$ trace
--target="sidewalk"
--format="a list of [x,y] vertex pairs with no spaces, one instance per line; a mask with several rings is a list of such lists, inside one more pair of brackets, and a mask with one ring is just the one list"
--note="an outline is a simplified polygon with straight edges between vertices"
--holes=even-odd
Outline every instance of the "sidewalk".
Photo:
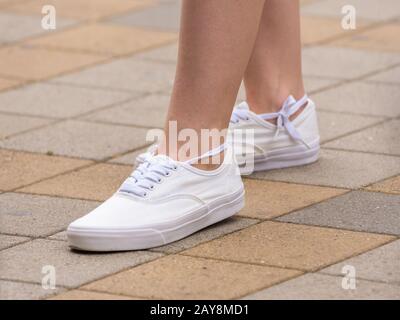
[[[303,66],[307,90],[318,106],[323,151],[319,162],[308,166],[255,174],[245,179],[247,206],[237,216],[180,241],[154,250],[107,254],[84,254],[70,251],[64,230],[71,221],[86,213],[111,195],[130,172],[136,155],[146,147],[145,136],[148,129],[162,126],[175,69],[178,31],[179,1],[123,0],[0,0],[0,299],[279,299],[290,298],[333,299],[400,299],[400,76],[400,0],[302,0]],[[54,4],[57,10],[57,30],[48,32],[40,27],[41,9],[44,4]],[[347,4],[355,5],[358,27],[352,31],[341,29],[341,7]],[[56,289],[43,289],[42,280],[46,275],[47,266],[55,267]],[[356,289],[346,287],[345,273],[356,271]]]

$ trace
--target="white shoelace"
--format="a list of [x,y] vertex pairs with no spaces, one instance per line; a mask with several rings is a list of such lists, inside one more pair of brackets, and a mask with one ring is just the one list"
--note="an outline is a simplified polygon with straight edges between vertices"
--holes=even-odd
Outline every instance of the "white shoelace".
[[[120,187],[119,192],[128,193],[141,197],[146,197],[149,191],[152,191],[156,185],[162,183],[163,179],[170,176],[172,172],[178,169],[179,162],[172,159],[164,155],[154,155],[148,152],[144,157],[143,161],[124,182]],[[209,151],[200,156],[183,162],[187,164],[191,164],[205,158],[214,156],[222,152],[225,148],[225,143]]]
[[[308,96],[304,95],[302,98],[296,101],[294,97],[290,96],[287,98],[279,112],[262,114],[258,114],[257,116],[264,120],[268,120],[277,119],[277,127],[275,137],[277,136],[282,128],[286,128],[288,133],[294,140],[303,142],[308,148],[308,145],[303,139],[292,123],[289,118],[299,110],[302,106],[306,104],[308,100]],[[237,123],[241,120],[249,120],[249,110],[242,108],[235,108],[232,115],[231,120],[232,123]]]

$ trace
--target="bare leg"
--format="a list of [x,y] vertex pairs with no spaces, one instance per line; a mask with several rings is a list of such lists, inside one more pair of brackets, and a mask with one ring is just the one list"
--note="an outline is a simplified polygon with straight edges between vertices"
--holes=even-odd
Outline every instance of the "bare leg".
[[293,95],[297,99],[301,98],[304,94],[301,66],[300,18],[298,0],[266,0],[260,25],[259,31],[252,55],[245,74],[244,81],[246,90],[247,100],[252,110],[257,113],[267,113],[279,110],[283,103],[289,95]]
[[[249,60],[256,39],[265,0],[183,0],[178,60],[176,76],[165,127],[165,131],[168,139],[170,135],[169,128],[169,121],[177,121],[178,132],[183,129],[190,128],[199,133],[201,129],[223,129],[227,127],[238,90]],[[175,157],[174,153],[170,149],[167,142],[160,145],[158,152]],[[184,143],[178,142],[178,147]]]

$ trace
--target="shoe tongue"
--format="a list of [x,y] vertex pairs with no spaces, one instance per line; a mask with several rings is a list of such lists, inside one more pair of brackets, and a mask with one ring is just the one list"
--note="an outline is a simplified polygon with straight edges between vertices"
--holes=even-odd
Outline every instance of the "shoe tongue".
[[250,110],[248,103],[245,101],[242,102],[235,106],[235,109],[244,110]]

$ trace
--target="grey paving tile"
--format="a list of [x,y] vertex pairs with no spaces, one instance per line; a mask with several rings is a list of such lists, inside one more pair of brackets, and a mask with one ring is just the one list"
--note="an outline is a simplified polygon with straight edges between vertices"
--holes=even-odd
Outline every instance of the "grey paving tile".
[[400,98],[400,91],[398,87],[392,85],[363,82],[354,82],[327,90],[313,95],[313,98],[320,109],[339,112],[344,112],[367,115],[394,117],[400,115],[400,109],[397,102]]
[[136,163],[136,158],[138,155],[147,151],[148,147],[144,147],[146,148],[141,148],[135,151],[131,152],[119,157],[117,157],[108,161],[108,162],[113,163],[124,164],[131,165],[135,165]]
[[76,287],[99,278],[115,273],[129,267],[135,266],[162,256],[162,254],[148,251],[138,251],[119,253],[84,253],[70,250],[67,244],[62,241],[38,239],[31,242],[20,245],[4,250],[0,252],[0,258],[2,262],[0,276],[2,279],[27,281],[37,283],[42,283],[43,274],[41,273],[43,266],[49,265],[54,266],[56,273],[56,286]]
[[252,225],[259,221],[255,219],[239,218],[235,217],[221,222],[217,224],[203,230],[191,236],[176,242],[160,247],[153,249],[153,251],[161,252],[166,253],[176,253],[188,249],[197,245],[214,239],[222,236],[229,233],[243,229]]
[[400,270],[399,266],[400,256],[400,240],[398,240],[373,250],[321,270],[320,272],[335,275],[339,275],[343,276],[343,267],[348,266],[353,266],[355,269],[355,274],[356,278],[383,282],[400,285]]
[[159,61],[169,63],[176,63],[177,61],[178,49],[178,45],[176,42],[175,44],[164,46],[148,51],[135,55],[136,58],[153,61]]
[[8,136],[27,130],[35,128],[51,123],[51,120],[34,117],[29,117],[12,115],[8,114],[0,114],[0,140]]
[[384,118],[377,117],[358,115],[352,115],[341,113],[332,112],[328,112],[323,110],[318,110],[319,125],[321,141],[324,142],[352,132],[361,129],[378,122]]
[[330,142],[324,145],[325,147],[369,152],[382,153],[393,155],[400,155],[400,141],[399,136],[400,120],[391,120],[350,135]]
[[60,232],[59,232],[48,237],[48,239],[62,241],[68,241],[67,236],[67,235],[66,231],[62,231]]
[[316,46],[314,47],[305,48],[302,53],[303,57],[303,71],[306,76],[312,75],[317,76],[345,79],[349,79],[365,75],[371,72],[385,68],[400,61],[400,56],[395,54],[367,51],[345,48],[321,46]]
[[122,89],[131,91],[142,92],[154,92],[162,90],[167,90],[172,87],[175,71],[175,65],[152,61],[145,61],[134,57],[117,60],[106,64],[100,65],[78,72],[54,79],[55,82],[77,84],[83,86],[91,86],[105,88],[110,88],[118,90]]
[[124,25],[133,26],[137,26],[149,28],[154,28],[164,30],[171,30],[178,31],[180,22],[180,8],[181,4],[178,2],[165,2],[155,5],[157,6],[150,6],[142,10],[140,10],[113,18],[110,22]]
[[354,191],[289,214],[277,219],[278,221],[321,226],[328,226],[337,228],[388,234],[400,235],[400,196],[388,194],[363,191]]
[[288,299],[299,300],[317,300],[321,299],[325,300],[344,299],[342,300],[365,299],[400,299],[400,291],[398,286],[393,285],[361,280],[356,281],[356,289],[343,289],[342,285],[343,277],[338,277],[329,275],[315,274],[310,273],[299,277],[249,295],[243,298],[253,300],[284,300]]
[[6,140],[0,141],[0,147],[6,148],[44,153],[51,152],[55,154],[93,159],[102,159],[120,153],[140,147],[146,144],[145,139],[147,129],[142,129],[129,127],[87,122],[72,120],[68,120],[40,129],[16,136]]
[[0,280],[0,300],[34,300],[43,299],[51,296],[66,291],[62,288],[50,289],[44,289],[41,285],[21,282],[12,281],[4,280]]
[[325,150],[321,151],[319,161],[315,163],[305,166],[289,168],[281,170],[275,170],[255,173],[252,177],[269,180],[292,182],[298,183],[347,188],[358,188],[394,175],[400,172],[400,163],[398,157],[371,154],[337,150]]
[[[41,18],[39,11],[37,16],[21,15],[11,13],[7,12],[0,12],[0,44],[5,44],[21,40],[28,37],[34,36],[45,33],[52,32],[43,29],[40,24]],[[69,19],[57,18],[57,24],[56,26],[58,29],[67,26],[71,25],[75,22]]]
[[368,78],[365,80],[370,81],[384,82],[387,83],[400,84],[400,65],[396,67],[391,69],[387,71],[382,72]]
[[[312,15],[338,17],[340,20],[343,16],[341,11],[343,6],[348,5],[354,6],[356,10],[357,18],[373,20],[387,20],[399,16],[400,8],[400,3],[396,0],[385,0],[384,5],[380,2],[375,0],[326,0],[322,1],[316,1],[302,7],[301,13],[306,14],[310,14]],[[340,23],[339,19],[338,23]]]
[[11,234],[36,237],[48,236],[67,227],[69,223],[87,213],[96,207],[98,203],[94,201],[88,201],[33,195],[13,193],[5,193],[0,195],[0,217],[1,219],[0,232]]
[[321,90],[338,83],[342,81],[343,80],[337,79],[332,79],[314,76],[304,76],[303,78],[305,89],[308,94],[311,94],[317,91]]
[[27,86],[0,94],[0,110],[22,114],[42,116],[57,118],[71,117],[103,107],[124,101],[134,96],[133,93],[107,91],[103,90],[91,89],[73,86],[59,85],[40,83]]
[[152,127],[163,128],[165,120],[170,97],[166,95],[156,94],[151,95],[136,99],[109,109],[96,112],[84,117],[84,119],[112,123],[143,126],[154,128]]
[[30,239],[30,238],[27,237],[15,236],[0,234],[0,250],[2,250],[9,247],[26,241]]

